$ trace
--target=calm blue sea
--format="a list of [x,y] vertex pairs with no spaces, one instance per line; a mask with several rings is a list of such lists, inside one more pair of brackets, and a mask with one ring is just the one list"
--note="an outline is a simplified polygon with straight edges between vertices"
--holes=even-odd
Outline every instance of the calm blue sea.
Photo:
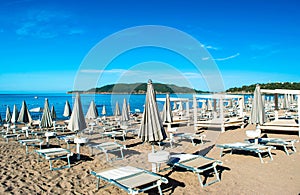
[[[19,111],[20,111],[23,99],[25,100],[29,110],[33,108],[40,107],[44,107],[45,98],[48,98],[50,109],[53,104],[57,115],[57,119],[67,119],[62,116],[64,109],[65,102],[68,100],[72,109],[73,103],[75,96],[68,94],[55,94],[0,94],[0,112],[2,119],[6,119],[5,118],[6,107],[9,106],[12,113],[13,106],[15,103]],[[143,113],[143,107],[145,100],[145,94],[117,94],[119,95],[113,94],[98,94],[94,95],[88,94],[90,95],[81,95],[81,99],[84,113],[86,113],[90,104],[91,100],[94,100],[97,106],[98,112],[100,115],[103,105],[105,105],[107,113],[107,116],[113,115],[113,111],[115,107],[117,100],[121,109],[123,104],[123,100],[125,97],[130,104],[131,112],[134,112],[135,109],[140,109]],[[170,97],[187,98],[192,99],[192,94],[171,94]],[[42,113],[31,113],[32,119],[37,119],[41,118]],[[157,94],[156,98],[165,98],[165,94]],[[158,102],[158,106],[161,111],[163,106],[163,102]]]

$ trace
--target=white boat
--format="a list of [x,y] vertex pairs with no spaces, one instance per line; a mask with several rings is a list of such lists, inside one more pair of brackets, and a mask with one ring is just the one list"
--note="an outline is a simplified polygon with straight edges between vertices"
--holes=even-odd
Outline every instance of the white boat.
[[32,112],[42,112],[44,110],[40,107],[35,107],[37,108],[33,108],[28,111]]

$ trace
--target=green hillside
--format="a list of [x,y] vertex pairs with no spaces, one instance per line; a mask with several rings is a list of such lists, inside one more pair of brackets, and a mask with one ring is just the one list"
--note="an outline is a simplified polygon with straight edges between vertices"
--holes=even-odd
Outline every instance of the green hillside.
[[[116,84],[106,85],[102,87],[98,88],[93,88],[85,92],[88,93],[119,93],[138,94],[142,94],[146,93],[147,89],[147,83],[137,83],[131,84],[119,83],[121,84]],[[170,84],[153,83],[153,86],[157,94],[158,93],[171,93],[169,94],[176,93],[205,93],[205,91],[201,91],[186,87],[181,87],[171,84]]]
[[[270,90],[277,89],[285,89],[296,90],[300,90],[300,83],[298,82],[277,82],[275,83],[268,83],[262,84],[264,83],[257,83],[260,85],[261,89],[272,89]],[[251,85],[247,85],[249,86],[243,85],[245,86],[239,87],[230,88],[225,92],[229,92],[233,93],[237,92],[250,93],[254,92],[256,85],[257,84],[253,84]]]

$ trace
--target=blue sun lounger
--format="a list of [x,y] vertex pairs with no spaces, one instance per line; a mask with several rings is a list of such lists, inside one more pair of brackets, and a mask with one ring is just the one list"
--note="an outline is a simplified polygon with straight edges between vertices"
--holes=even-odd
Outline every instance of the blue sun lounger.
[[[200,185],[202,188],[204,187],[220,181],[220,179],[216,168],[218,165],[222,165],[221,161],[199,155],[189,154],[174,154],[176,155],[171,155],[169,161],[166,163],[173,168],[174,167],[178,167],[191,171],[197,175]],[[200,174],[209,170],[213,170],[216,178],[215,180],[208,182],[210,183],[203,184]]]
[[[38,155],[40,157],[41,156],[45,158],[47,160],[49,160],[50,168],[50,170],[59,170],[65,168],[70,168],[70,159],[68,158],[74,154],[70,152],[71,151],[63,148],[48,148],[50,149],[45,149],[35,150],[35,151]],[[53,160],[58,160],[62,159],[66,158],[67,158],[68,162],[68,164],[67,166],[63,166],[55,168],[53,168],[52,163]],[[38,162],[39,160],[40,159],[38,157]]]
[[263,153],[267,153],[272,161],[273,159],[271,152],[271,149],[276,149],[274,148],[276,147],[257,144],[247,143],[237,142],[235,143],[223,144],[215,145],[220,148],[221,148],[221,152],[220,154],[221,158],[223,156],[223,152],[225,149],[229,149],[230,150],[230,154],[232,154],[233,150],[243,151],[256,153],[259,157],[260,158],[260,162],[263,163],[262,155]]
[[149,171],[142,169],[130,166],[126,166],[122,167],[117,167],[104,170],[100,172],[96,172],[92,171],[90,173],[95,176],[98,180],[97,181],[97,189],[99,189],[99,185],[100,181],[101,180],[105,181],[120,188],[125,191],[129,194],[137,194],[148,190],[157,187],[160,195],[162,195],[161,184],[164,183],[168,183],[167,179],[159,175]]

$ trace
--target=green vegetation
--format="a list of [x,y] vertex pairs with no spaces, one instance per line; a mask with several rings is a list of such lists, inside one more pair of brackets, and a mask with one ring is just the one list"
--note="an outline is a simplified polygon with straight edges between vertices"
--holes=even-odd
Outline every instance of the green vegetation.
[[[106,85],[102,87],[98,88],[93,88],[82,93],[119,93],[138,94],[142,94],[146,93],[147,89],[147,83],[139,83],[129,84],[119,83],[121,84],[116,84]],[[170,84],[153,83],[153,86],[157,94],[158,93],[207,93],[209,92],[201,91],[197,90],[186,87],[181,87],[171,84]],[[68,92],[68,93],[72,93],[76,91],[70,91],[72,92]]]
[[[296,90],[300,90],[300,83],[294,82],[278,82],[274,83],[269,83],[263,84],[257,83],[260,85],[261,89],[272,89],[270,90],[277,89],[285,89]],[[250,93],[254,92],[256,85],[257,84],[251,84],[253,85],[238,87],[230,88],[225,92],[238,93]]]

